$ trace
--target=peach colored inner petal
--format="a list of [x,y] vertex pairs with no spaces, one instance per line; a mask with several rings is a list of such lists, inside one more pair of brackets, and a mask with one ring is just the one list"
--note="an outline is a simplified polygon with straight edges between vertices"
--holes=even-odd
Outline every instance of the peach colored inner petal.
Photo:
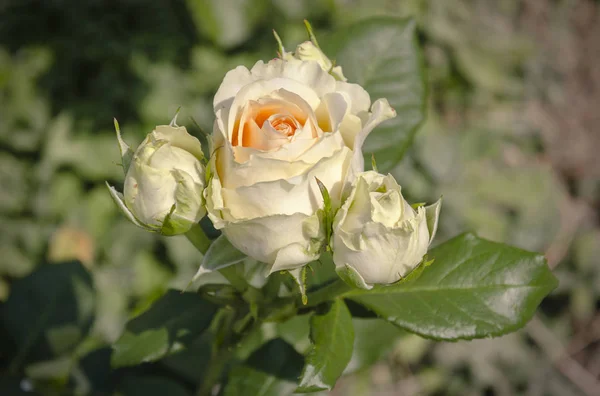
[[258,101],[249,101],[244,108],[240,117],[235,123],[232,136],[232,145],[237,146],[250,147],[265,151],[276,149],[293,139],[297,130],[301,128],[307,123],[308,115],[298,105],[279,99],[266,98]]

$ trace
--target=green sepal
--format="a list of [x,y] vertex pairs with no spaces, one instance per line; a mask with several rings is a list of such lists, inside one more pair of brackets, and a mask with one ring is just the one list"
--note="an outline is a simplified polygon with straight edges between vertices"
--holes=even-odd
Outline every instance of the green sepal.
[[324,201],[324,206],[322,210],[323,216],[323,225],[325,229],[325,249],[330,251],[330,241],[332,234],[333,221],[335,213],[333,212],[331,200],[329,193],[325,185],[316,177],[315,178],[318,186]]
[[373,286],[366,283],[361,275],[352,267],[345,263],[345,267],[336,267],[336,272],[341,279],[347,284],[352,287],[368,290],[370,290]]
[[311,25],[309,21],[306,19],[304,19],[304,24],[310,40],[316,47],[320,49],[320,47],[317,40]]
[[126,174],[132,161],[134,152],[126,142],[122,138],[119,123],[115,117],[113,120],[120,152],[122,162],[121,164],[125,174]]

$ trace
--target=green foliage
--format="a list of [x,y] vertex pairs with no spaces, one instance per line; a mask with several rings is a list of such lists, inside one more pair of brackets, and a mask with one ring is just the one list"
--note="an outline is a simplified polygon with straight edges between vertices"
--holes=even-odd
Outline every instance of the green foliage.
[[204,274],[223,269],[240,262],[248,257],[235,248],[224,235],[220,235],[215,241],[211,243],[209,248],[204,256],[199,269],[194,278],[195,279]]
[[543,256],[479,238],[472,234],[463,234],[429,251],[428,256],[435,260],[433,264],[424,269],[420,276],[391,286],[380,286],[368,291],[356,290],[346,293],[346,297],[366,306],[383,318],[421,336],[444,340],[468,339],[502,335],[522,327],[533,315],[542,299],[557,286],[557,280],[548,268]]
[[248,366],[280,379],[295,382],[300,375],[304,362],[304,358],[289,344],[280,338],[276,338],[267,342],[249,356],[245,363]]
[[354,330],[354,344],[352,348],[353,353],[350,361],[345,369],[344,374],[355,372],[369,367],[391,352],[393,347],[396,342],[405,332],[396,326],[382,319],[376,318],[360,318],[354,317],[352,320],[352,326]]
[[266,373],[246,366],[238,366],[231,371],[229,379],[224,391],[224,396],[236,396],[240,395],[257,396],[279,396],[291,394],[296,386],[294,382],[282,380]]
[[420,52],[416,39],[416,23],[408,19],[386,18],[377,18],[355,24],[336,32],[322,44],[326,53],[336,60],[336,64],[343,65],[343,71],[348,80],[359,84],[368,91],[373,101],[378,98],[387,98],[390,104],[397,111],[397,116],[381,125],[367,138],[363,152],[368,162],[373,153],[377,158],[379,170],[385,172],[390,170],[399,163],[412,142],[418,127],[423,121],[425,117],[426,89]]
[[124,333],[121,337],[113,346],[114,351],[111,361],[113,367],[129,366],[157,360],[183,349],[190,345],[209,325],[216,310],[216,306],[193,293],[170,290],[162,298],[157,301],[146,311],[128,323]]
[[184,387],[176,381],[171,379],[162,378],[155,376],[133,376],[125,379],[120,386],[118,390],[119,394],[126,396],[161,396],[165,395],[174,396],[191,396],[191,393]]
[[299,381],[298,392],[312,392],[320,390],[331,390],[351,359],[354,339],[354,334],[350,312],[342,300],[334,300],[325,312],[318,312],[313,315],[310,322],[311,327],[310,334],[312,345],[306,356],[306,362]]
[[9,336],[15,345],[16,352],[11,363],[11,371],[15,372],[26,362],[53,358],[72,351],[88,332],[94,317],[95,307],[95,293],[90,275],[79,262],[69,262],[42,266],[31,274],[13,283],[10,297],[2,307],[2,321]]

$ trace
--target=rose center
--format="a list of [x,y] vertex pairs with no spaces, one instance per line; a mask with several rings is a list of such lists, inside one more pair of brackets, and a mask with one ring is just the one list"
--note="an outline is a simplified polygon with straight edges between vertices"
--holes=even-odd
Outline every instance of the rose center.
[[267,120],[274,129],[282,135],[288,137],[293,136],[299,126],[298,125],[296,120],[290,115],[282,115],[278,114],[272,116]]

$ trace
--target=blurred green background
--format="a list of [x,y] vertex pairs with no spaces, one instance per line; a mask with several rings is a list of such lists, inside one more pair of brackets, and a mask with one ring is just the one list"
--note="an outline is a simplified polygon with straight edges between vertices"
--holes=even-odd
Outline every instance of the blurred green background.
[[[202,133],[188,120],[192,115],[206,131],[212,127],[212,97],[227,70],[277,56],[271,29],[276,29],[289,50],[307,37],[301,20],[309,18],[322,42],[331,30],[376,15],[414,16],[418,22],[429,87],[428,119],[403,162],[392,171],[411,200],[431,202],[443,193],[444,199],[438,242],[463,231],[474,230],[484,237],[543,252],[561,282],[526,329],[498,339],[441,344],[406,334],[390,345],[373,347],[374,358],[385,356],[378,364],[342,378],[332,395],[600,395],[600,223],[600,2],[591,0],[109,0],[0,0],[0,300],[6,300],[16,282],[42,264],[77,259],[91,272],[96,304],[90,333],[78,347],[46,361],[26,362],[26,376],[53,389],[74,375],[72,363],[91,350],[117,340],[127,319],[171,287],[185,288],[200,263],[199,254],[184,237],[163,238],[135,228],[118,213],[103,183],[121,185],[123,177],[111,118],[117,117],[126,140],[135,145],[156,125],[168,123],[179,106],[183,106],[179,121],[200,138]],[[10,371],[10,347],[1,346],[1,369]]]

